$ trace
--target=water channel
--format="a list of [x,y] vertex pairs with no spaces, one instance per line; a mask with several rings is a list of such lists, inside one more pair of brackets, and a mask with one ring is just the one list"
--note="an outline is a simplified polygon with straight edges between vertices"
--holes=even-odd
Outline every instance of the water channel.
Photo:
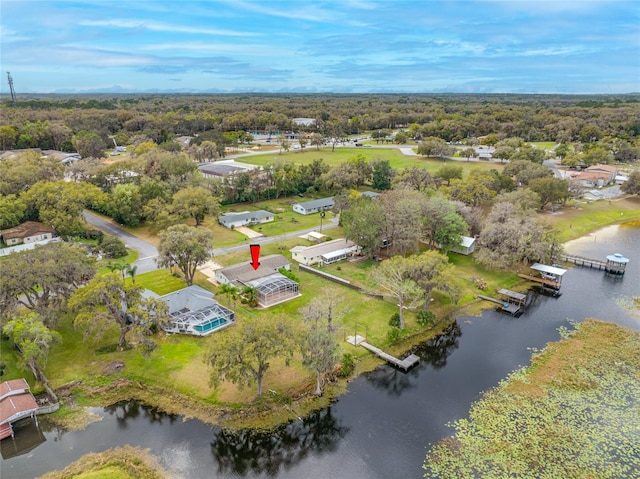
[[231,434],[196,420],[184,420],[136,402],[129,402],[92,410],[102,418],[81,431],[67,432],[50,426],[43,416],[38,429],[29,421],[17,431],[16,442],[2,440],[1,476],[5,479],[34,477],[53,469],[60,469],[89,452],[97,452],[119,445],[130,444],[148,448],[176,478],[367,478],[422,478],[422,465],[429,445],[451,434],[450,421],[466,416],[471,403],[515,369],[528,363],[532,348],[542,348],[547,342],[559,339],[558,327],[569,325],[569,319],[580,321],[587,317],[595,317],[640,330],[640,321],[620,305],[625,298],[640,294],[640,228],[611,226],[568,244],[568,252],[599,259],[618,251],[631,259],[624,277],[611,277],[598,270],[574,267],[565,274],[560,297],[537,295],[524,314],[517,318],[490,309],[478,317],[462,317],[443,335],[415,348],[413,352],[421,357],[420,364],[405,374],[385,365],[354,380],[349,387],[349,393],[339,398],[330,406],[267,434],[248,431]]

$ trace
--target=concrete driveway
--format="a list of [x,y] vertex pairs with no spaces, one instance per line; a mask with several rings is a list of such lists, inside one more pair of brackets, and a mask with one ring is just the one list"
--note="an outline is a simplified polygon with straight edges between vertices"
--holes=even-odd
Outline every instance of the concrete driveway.
[[158,269],[155,259],[158,255],[158,250],[154,245],[131,234],[110,222],[104,220],[92,213],[85,210],[83,215],[87,223],[104,232],[118,238],[125,243],[126,247],[138,251],[138,259],[132,264],[137,267],[137,273],[144,273]]

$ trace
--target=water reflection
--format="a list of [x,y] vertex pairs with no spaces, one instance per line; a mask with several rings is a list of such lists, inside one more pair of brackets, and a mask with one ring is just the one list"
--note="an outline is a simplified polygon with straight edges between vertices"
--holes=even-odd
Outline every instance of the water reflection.
[[19,456],[30,452],[41,444],[46,441],[46,437],[33,420],[29,419],[14,424],[14,438],[9,438],[5,439],[0,442],[0,450],[2,458],[6,460],[10,458]]
[[156,407],[151,406],[135,400],[121,401],[109,406],[105,407],[103,411],[116,418],[119,429],[127,429],[128,423],[140,417],[145,419],[150,423],[164,424],[165,422],[172,424],[180,417],[177,415],[166,413]]
[[314,412],[304,418],[273,431],[243,430],[237,433],[218,429],[211,443],[211,451],[218,466],[218,472],[226,477],[231,473],[242,476],[250,474],[265,474],[273,478],[283,469],[287,469],[311,455],[319,455],[336,451],[340,441],[350,429],[341,424],[341,420],[333,415],[331,406],[322,410]]
[[368,382],[378,389],[382,390],[391,396],[399,396],[406,391],[415,387],[418,383],[420,372],[425,363],[430,365],[435,369],[439,369],[445,366],[448,358],[459,345],[458,340],[463,333],[457,322],[454,323],[439,335],[413,348],[408,354],[415,354],[420,357],[421,363],[407,372],[402,371],[389,365],[381,366],[364,375]]

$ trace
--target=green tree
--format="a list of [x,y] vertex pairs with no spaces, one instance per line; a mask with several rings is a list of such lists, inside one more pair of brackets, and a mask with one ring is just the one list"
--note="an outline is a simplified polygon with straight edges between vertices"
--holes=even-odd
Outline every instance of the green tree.
[[470,147],[462,150],[460,153],[461,156],[467,158],[467,161],[469,161],[471,157],[475,157],[476,155],[475,149]]
[[459,294],[459,290],[456,285],[455,274],[447,256],[435,251],[425,251],[419,255],[412,257],[412,263],[409,271],[409,275],[422,290],[424,297],[424,310],[428,309],[430,303],[432,291],[436,289],[447,294],[453,302],[457,301]]
[[24,367],[30,369],[34,376],[43,386],[52,402],[57,403],[59,398],[49,386],[48,381],[43,371],[45,369],[50,349],[55,344],[61,341],[61,337],[59,333],[48,328],[37,314],[31,312],[25,315],[21,315],[14,318],[5,325],[2,330],[4,334],[8,335],[19,349]]
[[621,189],[624,192],[628,194],[634,195],[640,194],[640,171],[636,170],[630,174],[627,181],[622,184]]
[[0,127],[0,143],[2,150],[8,150],[14,147],[17,137],[17,129],[10,125],[4,125]]
[[27,152],[12,158],[3,159],[0,163],[0,195],[7,195],[12,194],[19,195],[29,189],[39,181],[51,181],[62,180],[64,175],[64,167],[58,160],[51,158],[40,158],[40,155],[32,152]]
[[468,227],[462,217],[456,213],[456,207],[452,202],[440,197],[434,197],[423,203],[422,212],[422,226],[427,241],[431,248],[439,247],[446,251],[460,244],[461,236],[468,232]]
[[361,198],[353,203],[347,210],[341,212],[340,219],[341,224],[344,230],[345,237],[360,246],[364,255],[371,257],[376,255],[381,245],[381,239],[384,229],[383,221],[384,215],[383,211],[379,203],[366,198]]
[[83,158],[88,157],[101,158],[105,156],[104,153],[106,146],[102,138],[97,134],[85,130],[81,130],[72,137],[71,141],[76,150]]
[[117,184],[112,190],[108,204],[108,210],[112,218],[119,223],[128,226],[135,227],[139,225],[143,214],[142,199],[138,185],[131,183]]
[[193,279],[198,266],[205,263],[210,257],[211,254],[212,236],[211,230],[192,227],[182,224],[178,224],[170,227],[159,234],[160,240],[157,262],[160,267],[170,267],[177,266],[184,275],[186,281],[189,286],[193,284]]
[[64,310],[67,300],[74,291],[95,274],[95,260],[87,255],[85,249],[71,243],[60,242],[39,246],[32,250],[12,254],[0,260],[0,302],[3,306],[1,310],[5,318],[19,307],[25,307],[39,314],[49,326],[54,326],[60,312]]
[[454,179],[450,187],[447,187],[445,192],[449,198],[455,201],[460,201],[470,206],[479,206],[487,204],[495,197],[496,191],[492,189],[494,178],[489,174],[479,174],[471,176],[465,180]]
[[21,223],[24,218],[26,210],[26,203],[19,197],[13,194],[0,196],[0,229],[8,229]]
[[445,165],[438,169],[435,175],[442,180],[447,182],[447,186],[449,186],[452,179],[462,179],[463,175],[463,171],[462,167],[453,165]]
[[302,355],[302,362],[303,366],[316,375],[316,396],[322,396],[322,379],[325,374],[333,370],[338,360],[338,344],[335,337],[331,331],[316,324],[312,324],[306,331],[300,345],[300,351]]
[[292,326],[282,318],[277,317],[268,319],[251,316],[247,316],[217,342],[207,355],[207,361],[212,367],[211,382],[214,387],[218,387],[221,381],[228,381],[242,388],[257,383],[257,396],[262,396],[263,386],[263,378],[269,368],[271,360],[275,358],[283,358],[287,364],[292,357],[295,350],[295,335],[292,330]]
[[181,190],[174,194],[173,201],[171,208],[174,214],[182,218],[194,218],[196,222],[196,226],[200,226],[206,215],[217,215],[219,211],[219,200],[211,194],[209,190],[203,187],[194,186],[196,187],[188,187]]
[[76,314],[74,321],[74,327],[84,330],[86,335],[100,338],[114,323],[118,325],[120,332],[118,346],[121,351],[127,347],[127,337],[129,333],[134,334],[138,340],[146,340],[155,327],[161,327],[169,321],[167,313],[167,305],[164,301],[153,298],[142,298],[143,288],[124,282],[117,272],[95,276],[85,287],[77,290],[69,300],[69,306]]
[[529,188],[540,196],[541,204],[540,208],[543,209],[546,204],[551,203],[565,202],[569,196],[568,187],[568,183],[566,180],[550,177],[552,178],[539,178],[532,180],[529,184]]
[[399,308],[400,323],[399,327],[402,331],[405,327],[404,312],[405,306],[412,306],[419,297],[421,292],[420,288],[414,280],[410,278],[410,273],[413,267],[412,259],[399,256],[395,256],[384,261],[372,271],[370,277],[377,286],[391,294]]
[[395,174],[395,170],[390,165],[389,160],[375,160],[371,162],[372,166],[372,188],[379,190],[387,190],[391,189],[391,183]]
[[86,231],[86,224],[82,216],[83,209],[96,206],[106,203],[106,195],[97,187],[91,184],[60,181],[53,182],[39,181],[21,196],[27,205],[27,214],[38,219],[42,223],[53,226],[60,235],[67,236],[76,236]]
[[234,312],[235,310],[235,303],[238,296],[239,290],[235,285],[228,283],[223,283],[220,287],[220,292],[226,296],[227,300],[227,306],[230,310],[231,306],[231,300],[235,301],[234,302]]

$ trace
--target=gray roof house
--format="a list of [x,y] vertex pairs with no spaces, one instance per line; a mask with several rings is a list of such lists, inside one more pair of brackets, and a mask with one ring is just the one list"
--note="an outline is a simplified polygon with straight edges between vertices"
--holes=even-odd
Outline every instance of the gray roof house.
[[250,211],[226,213],[218,218],[220,224],[230,229],[251,224],[265,223],[274,221],[274,213],[263,210],[259,210],[257,211]]
[[256,269],[247,261],[216,270],[215,279],[222,284],[231,284],[241,289],[247,286],[256,288],[258,304],[263,307],[268,307],[299,296],[299,284],[277,271],[281,268],[290,269],[291,262],[281,254],[275,254],[260,258],[260,266]]
[[293,205],[293,211],[304,215],[311,214],[321,211],[330,210],[334,207],[334,197],[327,197],[329,198],[324,198],[310,201],[302,203],[297,203]]
[[233,324],[235,320],[235,313],[229,309],[222,306],[214,300],[212,293],[197,285],[193,285],[177,291],[158,297],[168,305],[168,313],[171,319],[171,323],[163,328],[167,333],[177,333],[205,336],[217,330],[224,328]]
[[351,241],[344,238],[340,238],[310,246],[297,246],[291,249],[292,257],[297,262],[308,266],[316,264],[330,264],[352,256],[357,253],[359,247]]

